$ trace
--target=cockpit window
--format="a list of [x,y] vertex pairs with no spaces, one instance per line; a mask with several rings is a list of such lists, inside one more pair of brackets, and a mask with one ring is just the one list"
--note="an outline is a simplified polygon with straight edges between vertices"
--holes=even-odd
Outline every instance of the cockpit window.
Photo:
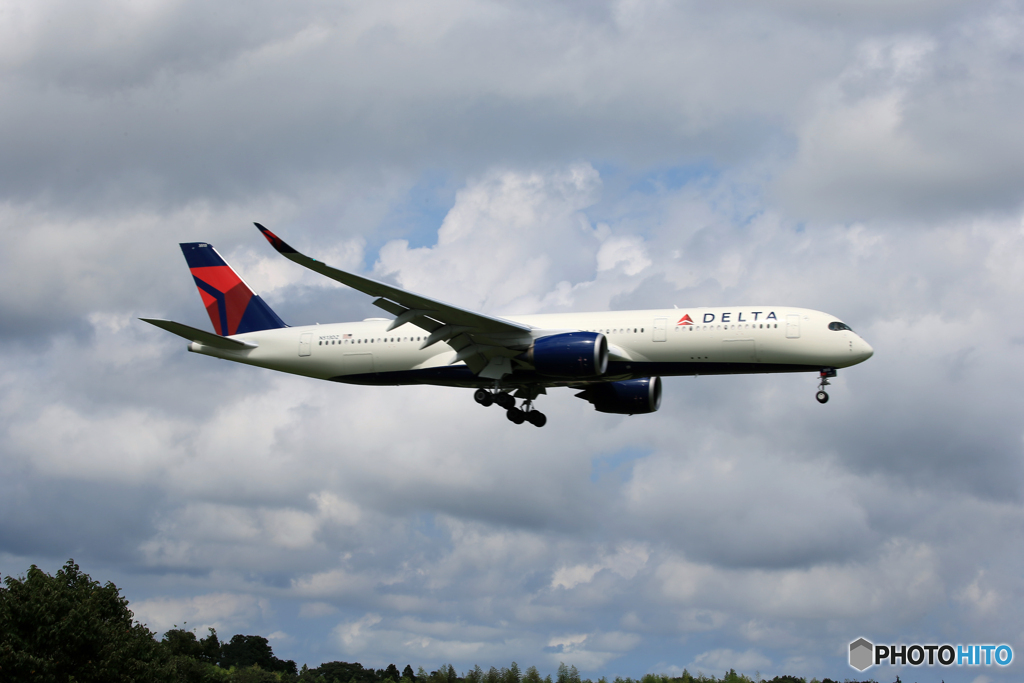
[[854,331],[849,326],[841,322],[836,321],[831,323],[827,326],[831,330],[838,331],[845,330]]

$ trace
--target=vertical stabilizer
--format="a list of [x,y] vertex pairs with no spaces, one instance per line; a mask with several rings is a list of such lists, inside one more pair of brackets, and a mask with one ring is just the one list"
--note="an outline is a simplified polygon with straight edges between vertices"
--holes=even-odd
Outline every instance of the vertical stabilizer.
[[208,243],[182,243],[180,245],[215,330],[220,336],[226,336],[269,329],[288,327],[259,296],[255,294],[241,278]]

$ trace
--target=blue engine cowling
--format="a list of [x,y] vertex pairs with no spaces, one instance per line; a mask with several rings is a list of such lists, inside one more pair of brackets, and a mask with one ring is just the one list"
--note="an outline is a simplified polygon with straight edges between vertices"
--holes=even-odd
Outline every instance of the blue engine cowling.
[[598,384],[590,387],[575,395],[592,403],[597,411],[606,413],[625,414],[638,414],[653,413],[660,408],[662,389],[660,377],[651,377]]
[[539,374],[550,377],[577,379],[601,376],[606,371],[608,360],[608,345],[604,334],[592,332],[572,332],[543,337],[535,340],[525,355],[527,361],[531,363]]

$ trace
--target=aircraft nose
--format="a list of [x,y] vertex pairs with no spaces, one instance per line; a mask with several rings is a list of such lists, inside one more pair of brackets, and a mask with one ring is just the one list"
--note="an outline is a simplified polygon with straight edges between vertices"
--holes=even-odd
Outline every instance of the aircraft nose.
[[859,362],[863,362],[873,356],[874,350],[866,341],[859,337],[858,338],[858,343],[856,343],[854,351]]

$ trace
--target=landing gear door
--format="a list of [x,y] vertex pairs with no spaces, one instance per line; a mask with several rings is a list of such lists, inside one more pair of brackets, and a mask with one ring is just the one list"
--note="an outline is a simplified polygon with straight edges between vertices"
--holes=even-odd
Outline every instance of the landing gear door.
[[792,339],[800,338],[800,316],[796,314],[787,315],[786,328],[786,337]]
[[300,335],[298,356],[302,357],[311,355],[311,347],[312,333],[307,332]]
[[654,318],[653,333],[653,341],[658,342],[665,342],[667,339],[667,318]]

